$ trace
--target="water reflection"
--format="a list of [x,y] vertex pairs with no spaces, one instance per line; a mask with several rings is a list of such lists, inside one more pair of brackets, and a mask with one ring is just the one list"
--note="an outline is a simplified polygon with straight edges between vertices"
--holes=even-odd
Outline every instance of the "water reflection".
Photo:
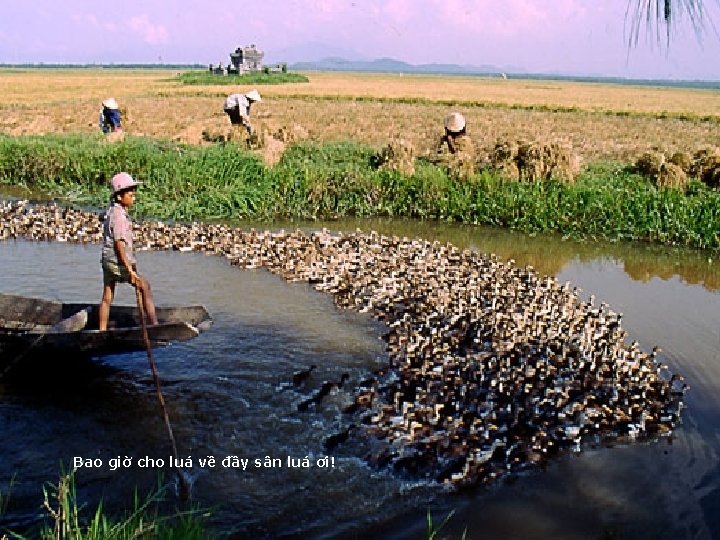
[[[645,282],[654,277],[668,279],[678,275],[685,283],[701,285],[712,292],[720,289],[720,253],[669,246],[662,246],[636,242],[616,242],[567,240],[558,235],[548,234],[532,236],[508,230],[452,223],[395,219],[346,219],[329,222],[275,222],[271,227],[291,230],[296,227],[307,229],[318,229],[324,227],[333,230],[348,232],[358,229],[366,232],[374,230],[383,234],[420,238],[451,243],[462,248],[494,253],[503,259],[513,259],[520,265],[532,265],[538,272],[548,275],[556,275],[572,261],[587,262],[602,258],[622,263],[627,274],[634,280]],[[259,229],[268,228],[267,224],[247,223],[243,226],[254,226]]]

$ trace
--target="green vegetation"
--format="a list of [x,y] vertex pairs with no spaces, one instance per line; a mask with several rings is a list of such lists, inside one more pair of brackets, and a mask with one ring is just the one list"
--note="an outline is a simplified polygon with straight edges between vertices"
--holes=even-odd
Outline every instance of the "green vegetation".
[[[427,533],[426,535],[428,540],[435,540],[440,532],[445,526],[448,522],[453,516],[455,512],[454,510],[450,511],[448,514],[438,526],[434,526],[432,515],[429,508],[427,511]],[[467,536],[467,528],[466,526],[460,539],[465,540]]]
[[197,148],[143,138],[129,137],[120,144],[109,144],[100,136],[77,136],[45,136],[21,138],[0,137],[0,183],[19,184],[80,205],[104,207],[109,199],[108,182],[117,171],[127,171],[145,184],[135,209],[141,214],[166,219],[206,219],[236,217],[270,217],[267,205],[271,194],[262,163],[256,156],[238,151],[236,147],[216,146]]
[[13,487],[15,483],[15,475],[10,480],[5,495],[0,489],[0,518],[6,513]]
[[251,73],[240,75],[217,75],[207,71],[189,71],[177,75],[177,79],[184,84],[189,85],[266,85],[273,84],[304,83],[309,81],[307,77],[301,74],[284,72],[276,73],[266,71]]
[[108,144],[99,136],[72,136],[52,135],[14,138],[0,135],[0,184],[24,186],[76,204],[104,207],[109,197],[108,181],[116,172],[126,170],[144,183],[135,209],[140,215],[162,219],[188,220],[203,219],[332,219],[349,216],[388,216],[450,221],[506,227],[529,233],[556,232],[575,238],[634,239],[707,249],[720,249],[720,192],[693,181],[685,192],[656,186],[620,164],[602,163],[585,168],[574,185],[553,181],[534,183],[509,182],[486,170],[467,181],[456,180],[441,167],[419,160],[414,174],[408,178],[391,171],[380,171],[373,167],[374,149],[351,142],[318,144],[309,142],[289,147],[278,164],[268,170],[258,156],[231,144],[195,147],[128,136],[123,143]]
[[[44,499],[43,506],[51,521],[41,526],[39,530],[33,532],[31,537],[43,540],[64,539],[91,540],[162,539],[166,540],[183,539],[211,539],[202,521],[208,516],[197,509],[175,512],[170,516],[160,516],[159,507],[164,500],[164,490],[160,489],[150,494],[142,501],[135,492],[132,510],[116,520],[108,516],[101,501],[94,512],[88,512],[84,506],[79,504],[76,488],[74,473],[62,474],[57,485],[50,484],[43,487]],[[10,538],[25,540],[26,536],[12,532],[7,532]]]

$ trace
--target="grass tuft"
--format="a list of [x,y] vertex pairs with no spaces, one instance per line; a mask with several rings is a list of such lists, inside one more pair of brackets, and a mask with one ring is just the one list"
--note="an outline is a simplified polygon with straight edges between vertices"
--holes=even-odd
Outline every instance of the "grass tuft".
[[[79,540],[126,540],[135,539],[172,540],[177,539],[198,540],[212,538],[205,529],[202,519],[208,516],[197,509],[177,512],[169,516],[160,516],[158,506],[164,499],[164,489],[159,489],[142,500],[135,492],[132,509],[119,518],[113,518],[108,515],[101,501],[93,511],[87,511],[86,507],[79,502],[77,492],[74,472],[60,475],[58,484],[49,484],[43,487],[44,499],[43,505],[51,522],[43,525],[32,537],[44,540],[70,539]],[[11,533],[11,537],[20,540],[28,538],[20,534]]]
[[[430,509],[428,509],[427,514],[427,533],[426,535],[428,540],[436,540],[440,531],[444,528],[456,512],[453,510],[449,512],[439,525],[435,526]],[[466,526],[460,539],[465,540],[467,536],[467,528]]]

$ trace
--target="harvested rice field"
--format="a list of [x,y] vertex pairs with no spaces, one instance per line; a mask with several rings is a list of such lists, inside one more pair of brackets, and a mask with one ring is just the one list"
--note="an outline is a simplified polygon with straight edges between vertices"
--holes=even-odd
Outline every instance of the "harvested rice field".
[[[493,78],[394,74],[306,73],[310,83],[258,86],[264,100],[253,111],[256,121],[268,132],[300,126],[310,138],[320,141],[348,139],[380,147],[399,135],[411,142],[420,155],[434,147],[441,130],[443,117],[451,108],[467,115],[469,133],[480,152],[489,153],[497,140],[568,141],[584,163],[602,160],[633,162],[650,148],[669,152],[693,152],[705,146],[720,146],[720,91],[710,90],[553,81],[519,80]],[[250,89],[233,86],[186,86],[175,80],[176,70],[0,70],[0,132],[13,135],[82,132],[97,132],[97,113],[101,99],[113,95],[126,110],[125,132],[196,144],[202,143],[202,131],[228,123],[222,110],[222,97],[231,92]]]

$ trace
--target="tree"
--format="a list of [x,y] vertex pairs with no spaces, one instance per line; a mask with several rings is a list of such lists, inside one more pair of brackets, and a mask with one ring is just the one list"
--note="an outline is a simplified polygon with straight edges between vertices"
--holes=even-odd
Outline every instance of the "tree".
[[669,46],[673,25],[685,14],[688,16],[698,39],[701,39],[706,20],[703,0],[628,0],[628,6],[626,12],[626,20],[630,20],[630,31],[628,37],[628,43],[632,46],[637,45],[642,28],[652,31],[654,27],[659,42],[665,29],[664,35]]

